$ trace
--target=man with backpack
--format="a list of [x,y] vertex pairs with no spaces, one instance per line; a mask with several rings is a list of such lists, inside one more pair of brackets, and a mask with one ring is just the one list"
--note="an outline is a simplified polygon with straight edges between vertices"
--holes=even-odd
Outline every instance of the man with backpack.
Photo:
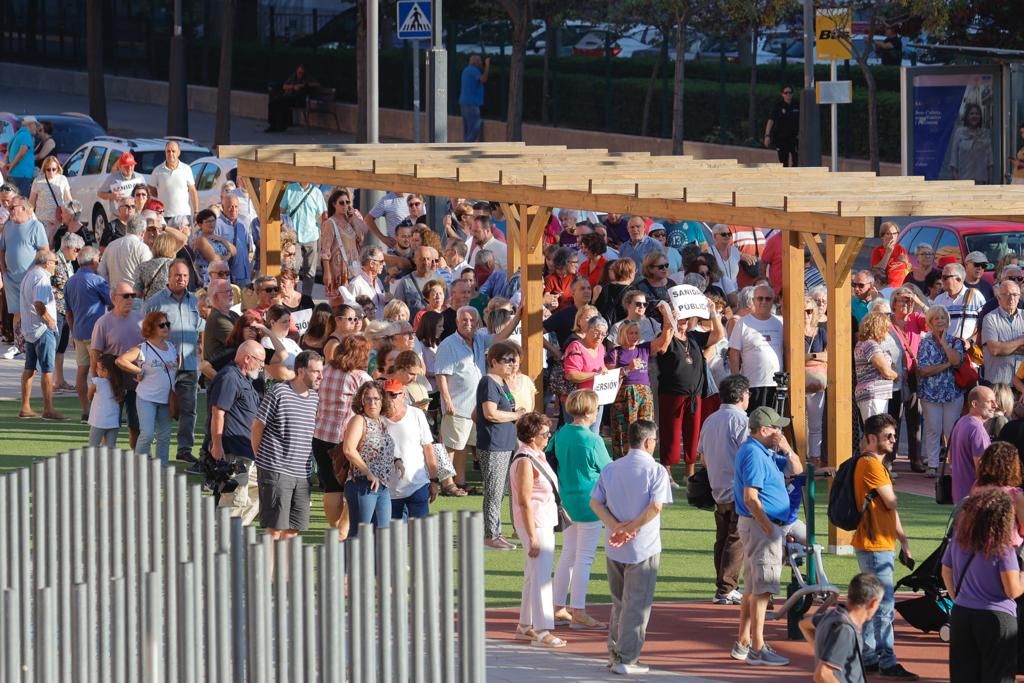
[[[862,453],[853,465],[853,499],[860,507],[862,514],[852,540],[861,571],[875,575],[884,587],[884,594],[877,611],[865,626],[863,635],[864,647],[862,655],[865,671],[885,677],[906,680],[917,680],[918,676],[908,671],[896,661],[894,650],[894,568],[897,552],[897,541],[900,547],[900,561],[906,563],[912,558],[908,539],[903,529],[897,509],[898,502],[889,473],[885,466],[886,458],[892,455],[896,446],[896,422],[889,414],[878,414],[865,420]],[[833,487],[842,486],[842,468]],[[830,499],[829,516],[833,518],[834,501]]]
[[866,681],[866,674],[862,656],[862,633],[864,626],[877,612],[885,591],[884,587],[877,577],[868,573],[860,573],[851,580],[848,589],[846,607],[840,606],[806,617],[800,623],[800,628],[806,639],[814,644],[816,662],[813,677],[814,683],[860,683]]

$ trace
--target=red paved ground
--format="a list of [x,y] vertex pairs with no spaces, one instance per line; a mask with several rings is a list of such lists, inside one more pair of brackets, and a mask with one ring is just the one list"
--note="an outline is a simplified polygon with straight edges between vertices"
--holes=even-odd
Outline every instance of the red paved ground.
[[[758,679],[776,681],[807,681],[813,666],[813,653],[808,643],[787,641],[784,622],[772,622],[766,625],[766,639],[779,651],[792,660],[791,666],[778,668],[754,667],[731,659],[728,653],[736,634],[740,607],[712,605],[708,603],[655,603],[641,660],[654,668],[723,681],[749,681]],[[925,634],[912,628],[897,615],[896,655],[907,669],[920,675],[922,681],[948,681],[948,646],[935,634]],[[556,633],[568,641],[567,651],[577,655],[602,659],[607,657],[606,632],[572,631],[565,626]],[[487,635],[489,639],[512,640],[518,617],[518,608],[487,611]],[[597,605],[587,609],[596,617],[607,622],[610,606]]]

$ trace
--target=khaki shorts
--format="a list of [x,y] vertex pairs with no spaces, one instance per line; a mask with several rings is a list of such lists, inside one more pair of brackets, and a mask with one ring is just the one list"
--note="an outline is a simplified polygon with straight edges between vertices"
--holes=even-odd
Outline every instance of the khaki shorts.
[[77,367],[90,367],[90,348],[91,340],[86,340],[74,339],[75,357]]
[[442,444],[449,450],[462,450],[468,446],[476,446],[476,436],[475,423],[471,418],[454,415],[446,415],[442,418],[440,432]]
[[747,591],[753,594],[779,594],[782,571],[784,528],[772,525],[771,535],[766,535],[759,523],[751,517],[741,516],[738,521],[738,532],[744,551],[744,581]]

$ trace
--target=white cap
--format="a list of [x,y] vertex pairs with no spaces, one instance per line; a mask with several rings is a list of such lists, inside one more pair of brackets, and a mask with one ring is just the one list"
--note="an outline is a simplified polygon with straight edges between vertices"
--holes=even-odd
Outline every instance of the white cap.
[[21,118],[21,122],[24,126],[24,124],[37,124],[39,123],[38,119],[34,116],[30,115],[27,115]]

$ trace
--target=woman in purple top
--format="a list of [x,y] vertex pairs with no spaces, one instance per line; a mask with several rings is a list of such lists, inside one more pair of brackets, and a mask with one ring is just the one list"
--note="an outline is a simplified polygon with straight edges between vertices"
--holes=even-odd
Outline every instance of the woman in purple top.
[[1016,522],[1013,502],[1008,494],[996,487],[969,496],[958,513],[953,537],[942,558],[942,575],[945,586],[954,601],[950,619],[951,631],[949,661],[951,683],[1013,682],[1017,669],[1017,609],[1015,600],[1024,593],[1024,581],[1011,539]]
[[648,369],[651,350],[650,342],[641,342],[642,335],[639,321],[626,320],[619,327],[616,340],[616,346],[605,354],[605,365],[610,369],[620,369],[621,379],[619,390],[615,400],[611,418],[613,433],[613,451],[616,458],[624,456],[629,449],[627,435],[629,425],[640,419],[654,421],[653,394]]

